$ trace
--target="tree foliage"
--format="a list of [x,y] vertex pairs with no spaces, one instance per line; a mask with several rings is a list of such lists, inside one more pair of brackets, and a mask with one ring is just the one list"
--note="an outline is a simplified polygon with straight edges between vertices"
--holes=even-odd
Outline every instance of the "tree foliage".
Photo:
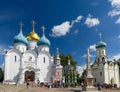
[[87,72],[84,68],[84,70],[81,77],[84,78],[85,78],[86,74],[87,76]]
[[0,82],[4,81],[3,80],[4,73],[3,72],[1,68],[0,69]]
[[72,56],[70,55],[65,55],[61,54],[60,56],[61,60],[61,65],[65,66],[68,65],[68,57],[69,57],[71,65],[76,69],[77,62],[73,60]]

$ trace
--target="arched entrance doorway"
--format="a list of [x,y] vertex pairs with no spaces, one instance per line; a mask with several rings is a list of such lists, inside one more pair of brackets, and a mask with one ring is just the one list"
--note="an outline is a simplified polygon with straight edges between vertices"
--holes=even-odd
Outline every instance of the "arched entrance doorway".
[[35,79],[35,72],[33,71],[26,71],[25,74],[25,81],[29,81],[27,80],[31,81],[34,81]]

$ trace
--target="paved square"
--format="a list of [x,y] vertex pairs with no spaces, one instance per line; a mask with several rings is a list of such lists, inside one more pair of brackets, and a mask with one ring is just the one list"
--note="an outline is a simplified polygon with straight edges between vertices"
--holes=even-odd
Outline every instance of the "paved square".
[[[35,87],[29,86],[27,89],[26,85],[18,85],[20,86],[12,85],[6,85],[0,84],[0,92],[82,92],[81,89],[81,87],[71,88],[53,88],[39,87]],[[102,89],[102,92],[120,92],[120,88],[119,90],[110,90]]]

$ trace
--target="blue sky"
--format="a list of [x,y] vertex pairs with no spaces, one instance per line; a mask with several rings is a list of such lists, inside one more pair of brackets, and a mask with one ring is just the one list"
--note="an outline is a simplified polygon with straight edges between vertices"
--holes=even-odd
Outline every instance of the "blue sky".
[[102,40],[107,43],[107,54],[110,60],[111,59],[120,57],[120,5],[120,1],[118,0],[4,0],[0,2],[0,55],[0,64],[4,63],[3,62],[3,54],[4,49],[9,49],[13,44],[13,38],[18,34],[20,29],[19,26],[19,22],[23,22],[24,26],[23,27],[23,32],[25,36],[32,30],[31,21],[34,20],[36,21],[35,30],[40,36],[41,38],[42,34],[41,27],[43,24],[46,28],[46,37],[50,40],[51,44],[50,50],[51,54],[55,54],[55,49],[59,47],[59,52],[65,54],[70,54],[72,55],[74,60],[78,62],[78,65],[83,65],[86,63],[85,52],[86,54],[86,49],[90,47],[91,59],[91,63],[94,59],[96,54],[95,49],[95,45],[99,40],[99,34],[101,31],[102,35]]

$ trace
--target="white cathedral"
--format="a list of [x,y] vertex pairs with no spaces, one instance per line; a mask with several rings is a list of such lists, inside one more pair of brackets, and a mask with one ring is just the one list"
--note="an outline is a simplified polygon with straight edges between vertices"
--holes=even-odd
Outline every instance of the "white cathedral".
[[[20,25],[20,33],[14,37],[13,41],[14,45],[14,47],[12,49],[8,50],[5,52],[4,63],[4,79],[3,83],[14,84],[20,83],[21,84],[28,80],[37,82],[35,81],[39,80],[41,82],[53,82],[51,81],[55,79],[52,79],[53,76],[52,71],[52,66],[55,66],[53,55],[52,57],[49,51],[51,45],[49,40],[46,37],[44,31],[45,30],[44,26],[42,27],[43,33],[42,37],[40,38],[38,34],[36,33],[34,29],[35,21],[32,21],[32,30],[28,35],[27,37],[24,36],[22,32],[22,22]],[[60,60],[59,58],[58,60]]]
[[100,83],[98,84],[117,84],[118,87],[120,87],[120,80],[119,71],[119,67],[117,63],[112,61],[110,61],[109,62],[108,57],[106,53],[106,48],[107,44],[106,43],[102,41],[102,35],[100,32],[100,40],[96,45],[97,55],[95,59],[94,64],[93,62],[91,69],[92,67],[92,73],[95,79],[94,82],[94,84]]

